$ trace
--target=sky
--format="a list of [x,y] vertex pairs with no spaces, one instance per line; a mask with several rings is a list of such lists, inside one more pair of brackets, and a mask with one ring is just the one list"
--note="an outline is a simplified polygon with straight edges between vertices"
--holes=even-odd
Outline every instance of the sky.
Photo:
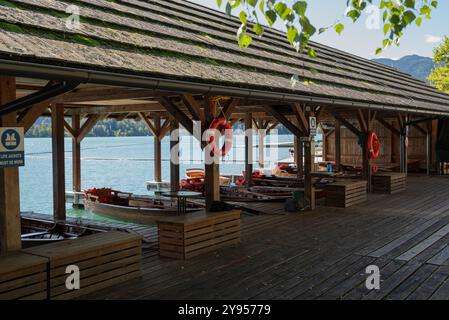
[[[334,24],[337,19],[341,19],[345,26],[343,33],[339,36],[332,28],[320,35],[313,36],[312,40],[344,51],[364,57],[369,59],[382,57],[387,58],[398,59],[403,56],[415,54],[428,57],[432,56],[433,48],[437,46],[444,35],[449,35],[449,1],[445,0],[440,0],[438,9],[433,12],[431,20],[424,20],[420,28],[415,25],[408,28],[402,39],[399,47],[394,46],[385,50],[379,55],[375,55],[376,48],[380,47],[383,39],[382,24],[378,30],[376,21],[381,21],[381,15],[376,12],[364,16],[355,24],[347,18],[343,17],[346,7],[346,0],[309,0],[307,12],[310,20],[317,28],[324,27]],[[216,0],[189,0],[191,1],[214,9],[218,9]],[[279,22],[275,24],[275,28],[282,30],[284,26]],[[293,0],[286,0],[287,3],[293,3]]]

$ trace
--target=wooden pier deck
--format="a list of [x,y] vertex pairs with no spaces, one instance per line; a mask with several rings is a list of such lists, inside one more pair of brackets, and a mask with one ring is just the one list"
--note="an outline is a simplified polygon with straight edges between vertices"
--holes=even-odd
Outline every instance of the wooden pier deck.
[[[161,259],[155,251],[143,251],[143,277],[84,297],[88,299],[449,299],[449,179],[445,177],[409,177],[408,191],[392,195],[371,194],[365,204],[345,209],[319,207],[316,211],[300,214],[279,214],[252,216],[245,216],[242,221],[242,242],[238,247],[224,249],[214,254],[208,254],[185,261]],[[380,268],[381,278],[380,290],[367,290],[365,286],[367,265],[376,265]],[[273,207],[273,212],[279,212],[280,204],[265,204]]]

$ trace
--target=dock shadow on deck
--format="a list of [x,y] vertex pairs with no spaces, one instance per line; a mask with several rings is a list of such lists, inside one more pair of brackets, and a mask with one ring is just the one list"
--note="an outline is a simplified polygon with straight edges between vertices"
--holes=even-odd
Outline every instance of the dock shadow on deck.
[[[370,195],[366,204],[346,209],[319,207],[316,211],[300,214],[245,216],[242,221],[242,242],[238,247],[224,249],[212,254],[208,254],[185,261],[161,259],[155,251],[143,251],[143,277],[84,297],[88,299],[449,299],[449,179],[442,177],[413,177],[409,178],[408,191],[394,195]],[[365,268],[371,264],[378,265],[381,273],[381,290],[368,291],[365,286]]]

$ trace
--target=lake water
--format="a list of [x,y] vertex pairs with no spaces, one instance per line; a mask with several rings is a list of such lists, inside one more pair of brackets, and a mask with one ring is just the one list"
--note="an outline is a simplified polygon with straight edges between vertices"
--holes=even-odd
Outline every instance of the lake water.
[[[81,173],[82,189],[97,187],[111,187],[115,189],[140,194],[148,194],[145,182],[154,179],[154,170],[153,137],[110,137],[106,138],[85,138],[81,145]],[[52,175],[52,147],[50,138],[25,138],[25,167],[20,168],[21,206],[21,211],[33,211],[41,213],[52,214],[53,200]],[[180,146],[181,159],[180,172],[181,178],[184,178],[184,173],[187,168],[202,167],[202,153],[198,143],[190,136],[182,136]],[[222,161],[220,168],[221,174],[241,174],[244,169],[244,136],[236,134],[232,150]],[[72,163],[71,138],[65,138],[65,149],[66,190],[72,190]],[[162,140],[162,180],[170,180],[170,158],[169,137]],[[289,148],[266,148],[272,151],[273,161],[266,161],[266,166],[272,166],[277,159],[283,159],[289,156]],[[279,142],[293,142],[293,137],[289,135],[271,135],[266,138],[267,145]],[[68,205],[68,215],[72,216],[99,219],[94,215],[83,210],[75,210]],[[254,168],[258,169],[257,160],[258,155],[257,146],[257,137],[254,137]]]

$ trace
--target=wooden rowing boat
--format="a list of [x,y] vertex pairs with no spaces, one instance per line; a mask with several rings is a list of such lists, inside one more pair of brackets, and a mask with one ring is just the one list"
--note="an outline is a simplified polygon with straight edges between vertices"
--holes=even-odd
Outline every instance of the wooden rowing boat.
[[22,217],[21,222],[22,235],[21,236],[22,244],[24,248],[60,241],[74,239],[83,236],[106,231],[88,227],[75,225],[70,223],[60,222],[56,223],[42,220]]
[[245,187],[236,186],[232,186],[226,187],[222,186],[220,189],[220,196],[222,201],[245,202],[273,202],[284,201],[292,196],[291,194],[285,195],[287,194],[279,195],[273,195],[265,194],[254,192]]
[[[100,216],[120,221],[134,223],[149,225],[155,224],[162,218],[170,216],[176,216],[178,213],[177,200],[160,197],[140,196],[136,196],[130,193],[116,191],[109,189],[100,189],[106,191],[107,197],[95,195],[90,192],[86,192],[85,205],[86,209]],[[201,210],[202,206],[188,202],[186,212],[189,213]]]

